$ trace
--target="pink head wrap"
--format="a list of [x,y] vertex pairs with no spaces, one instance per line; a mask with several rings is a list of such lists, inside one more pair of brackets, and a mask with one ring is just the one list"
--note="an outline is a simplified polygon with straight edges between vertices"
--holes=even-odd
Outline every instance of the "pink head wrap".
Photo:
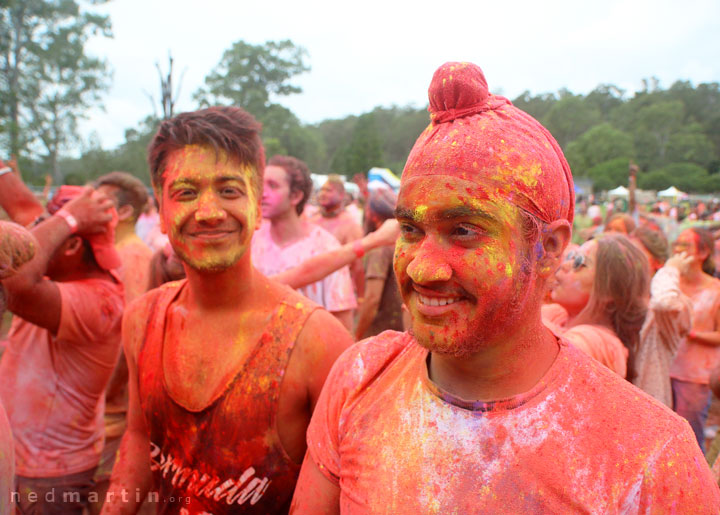
[[574,189],[571,171],[558,144],[549,132],[531,116],[515,107],[506,98],[490,94],[482,69],[471,63],[448,62],[441,66],[435,73],[429,88],[431,123],[419,137],[410,153],[401,179],[437,175],[450,175],[480,184],[547,223],[562,219],[572,222],[574,214]]
[[[116,210],[112,208],[112,217],[105,232],[83,236],[91,245],[97,263],[103,270],[109,270],[117,268],[121,266],[121,262],[118,254],[115,248],[115,228],[118,222],[118,216]],[[57,191],[51,200],[47,203],[47,210],[50,214],[54,214],[68,202],[81,194],[86,188],[81,186],[62,185]]]

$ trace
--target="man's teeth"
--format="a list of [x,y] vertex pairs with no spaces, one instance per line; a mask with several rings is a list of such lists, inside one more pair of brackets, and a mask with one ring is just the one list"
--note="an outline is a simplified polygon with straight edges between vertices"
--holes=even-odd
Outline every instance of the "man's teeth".
[[421,303],[426,305],[433,306],[442,306],[446,305],[451,304],[460,300],[460,297],[443,298],[433,297],[427,297],[419,294],[419,299]]

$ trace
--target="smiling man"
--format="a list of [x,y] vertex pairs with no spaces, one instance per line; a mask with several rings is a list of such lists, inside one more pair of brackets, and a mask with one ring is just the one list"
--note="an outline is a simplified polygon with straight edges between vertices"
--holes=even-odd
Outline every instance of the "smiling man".
[[685,422],[622,379],[552,334],[541,322],[540,310],[548,278],[552,276],[570,237],[574,201],[572,175],[557,143],[540,124],[501,97],[490,95],[481,69],[469,63],[446,63],[435,73],[429,91],[432,123],[418,139],[404,169],[396,213],[402,227],[394,258],[395,273],[412,320],[410,333],[387,332],[354,345],[334,364],[308,430],[308,449],[293,503],[295,513],[485,513],[643,512],[660,507],[681,512],[686,505],[696,512],[717,512],[720,494]]
[[160,497],[150,497],[150,502],[161,502],[157,512],[197,514],[246,513],[281,513],[287,510],[305,449],[304,434],[322,385],[333,361],[352,340],[337,320],[304,297],[256,272],[251,263],[251,238],[259,223],[264,155],[257,122],[240,108],[223,107],[182,114],[162,123],[148,150],[154,188],[160,203],[161,222],[173,248],[184,264],[187,280],[167,284],[139,298],[128,308],[123,321],[123,342],[129,369],[129,401],[128,424],[103,512],[134,513],[148,491],[152,476]]

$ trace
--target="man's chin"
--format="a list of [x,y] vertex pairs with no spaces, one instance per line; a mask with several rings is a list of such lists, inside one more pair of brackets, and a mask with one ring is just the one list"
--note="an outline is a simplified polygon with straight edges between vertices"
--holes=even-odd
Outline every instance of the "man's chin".
[[445,335],[440,335],[434,332],[424,330],[416,331],[411,327],[408,331],[419,345],[432,353],[451,357],[460,358],[466,357],[476,353],[483,347],[483,343],[479,340],[466,338],[462,339],[454,339]]

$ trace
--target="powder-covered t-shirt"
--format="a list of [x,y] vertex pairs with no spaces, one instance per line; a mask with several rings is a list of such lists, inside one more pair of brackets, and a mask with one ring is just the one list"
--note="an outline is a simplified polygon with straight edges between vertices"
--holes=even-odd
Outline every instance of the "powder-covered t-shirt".
[[[686,338],[681,343],[670,369],[670,374],[673,378],[689,382],[701,384],[709,384],[710,371],[714,369],[720,362],[720,347],[690,341]],[[710,287],[704,288],[689,296],[692,306],[692,330],[697,332],[712,331],[719,331],[720,327],[716,327],[715,321],[720,307],[720,280],[713,278]]]
[[11,425],[15,441],[16,474],[29,477],[57,477],[89,470],[97,465],[103,445],[104,391],[117,360],[120,349],[121,320],[123,309],[123,290],[120,283],[104,279],[87,279],[78,281],[56,283],[61,295],[61,317],[57,335],[15,316],[9,335],[9,344],[0,362],[0,395]]
[[[270,233],[271,223],[263,223],[260,229],[255,232],[252,242],[252,263],[262,273],[267,276],[272,276],[293,268],[310,258],[341,247],[335,237],[317,225],[307,224],[307,236],[294,242],[289,245],[281,247],[274,242]],[[345,311],[356,308],[357,304],[348,267],[346,266],[317,282],[305,286],[296,290],[311,300],[331,312]]]
[[14,488],[14,446],[12,433],[1,401],[0,404],[0,514],[12,513],[11,505],[12,495]]
[[720,493],[687,423],[664,406],[572,346],[560,341],[558,358],[537,385],[524,394],[493,402],[468,402],[442,391],[427,376],[428,351],[418,345],[408,333],[387,332],[352,346],[337,360],[326,382],[308,430],[308,453],[328,480],[340,486],[340,513],[406,514],[429,513],[646,513],[660,508],[663,512],[718,513]]

